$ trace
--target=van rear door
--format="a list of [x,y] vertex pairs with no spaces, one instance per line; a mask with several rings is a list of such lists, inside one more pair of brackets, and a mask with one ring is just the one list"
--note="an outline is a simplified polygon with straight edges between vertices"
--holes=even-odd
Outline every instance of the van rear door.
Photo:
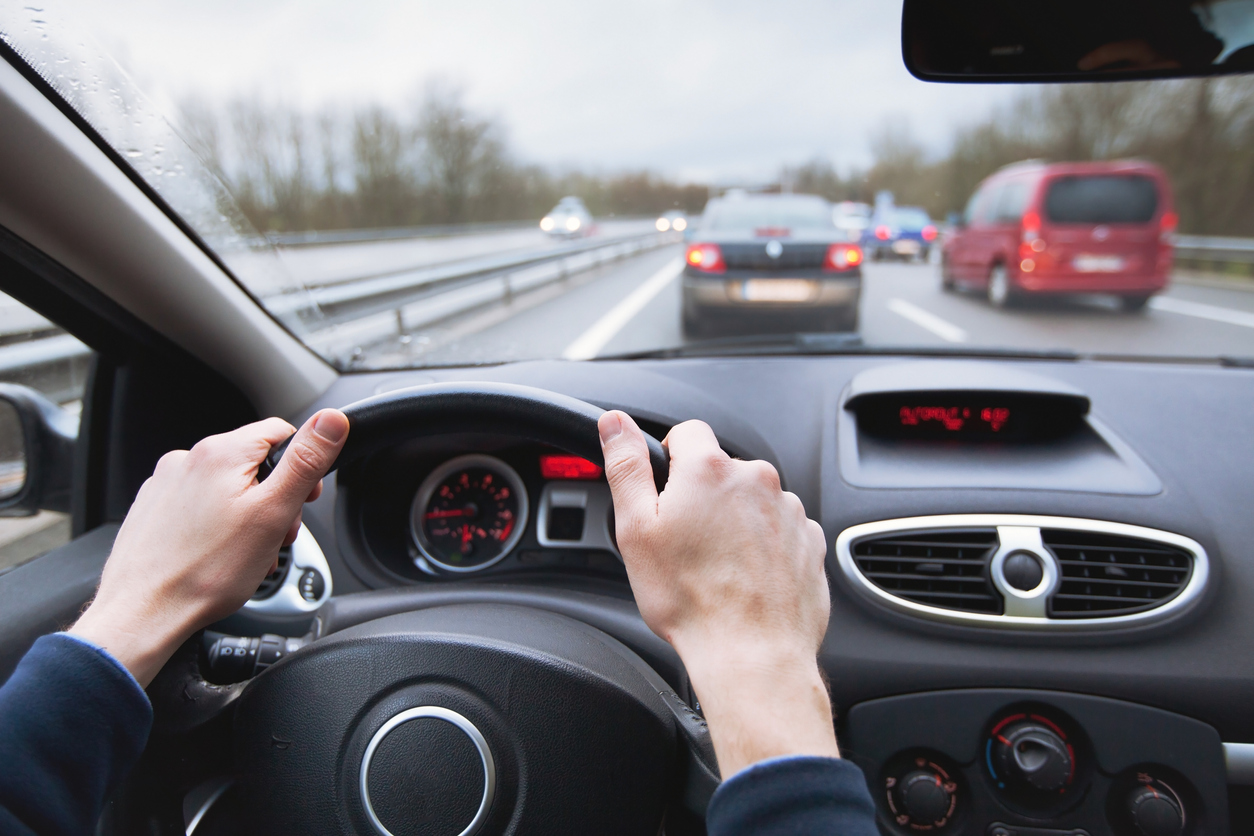
[[1147,174],[1065,174],[1052,177],[1047,181],[1042,199],[1042,234],[1047,240],[1055,275],[1076,277],[1148,276],[1154,273],[1158,254],[1158,217],[1163,197],[1157,179]]

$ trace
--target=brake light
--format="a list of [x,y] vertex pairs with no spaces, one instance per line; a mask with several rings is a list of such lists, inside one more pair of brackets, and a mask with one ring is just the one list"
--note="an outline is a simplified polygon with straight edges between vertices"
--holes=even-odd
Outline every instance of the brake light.
[[863,261],[863,254],[861,248],[853,244],[840,243],[831,245],[827,252],[824,264],[825,269],[832,270],[847,270],[858,266]]
[[540,470],[543,478],[553,480],[592,480],[599,479],[603,472],[601,467],[590,461],[581,457],[563,454],[542,454],[540,458]]
[[756,237],[788,237],[792,234],[790,228],[784,227],[761,227],[755,229],[754,233]]
[[719,246],[715,244],[693,244],[688,247],[686,255],[687,264],[699,270],[707,272],[725,272],[726,266]]
[[1167,212],[1162,215],[1160,229],[1160,241],[1163,243],[1171,243],[1173,236],[1178,224],[1178,215],[1173,212]]
[[1039,214],[1034,211],[1029,211],[1024,214],[1022,218],[1022,240],[1029,243],[1035,240],[1039,237],[1040,233],[1041,222]]
[[889,227],[885,225],[876,226],[875,233],[876,238],[883,240],[888,240],[891,236],[891,231]]
[[929,241],[933,241],[938,236],[938,231],[936,227],[931,225],[927,225],[923,229],[921,234],[924,240]]

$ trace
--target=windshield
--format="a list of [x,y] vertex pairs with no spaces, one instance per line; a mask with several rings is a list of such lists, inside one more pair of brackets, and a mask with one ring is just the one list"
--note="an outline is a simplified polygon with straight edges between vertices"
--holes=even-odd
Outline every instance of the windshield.
[[148,0],[0,2],[0,31],[10,61],[26,63],[98,133],[276,320],[341,371],[723,350],[728,340],[778,349],[1067,352],[1149,358],[1254,358],[1254,80],[1244,75],[1212,80],[1042,86],[928,84],[912,78],[902,66],[900,4],[857,0],[764,4],[678,3],[641,15],[609,3],[375,2],[291,5],[277,2],[160,4]]

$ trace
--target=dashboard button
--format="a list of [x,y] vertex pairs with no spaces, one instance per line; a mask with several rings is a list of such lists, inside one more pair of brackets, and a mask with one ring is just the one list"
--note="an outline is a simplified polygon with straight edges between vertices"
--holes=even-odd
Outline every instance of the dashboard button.
[[1044,724],[1030,721],[1013,724],[996,734],[994,739],[995,755],[1002,772],[1016,783],[1023,783],[1036,790],[1044,792],[1058,791],[1067,785],[1074,772],[1074,763],[1068,744],[1055,732]]
[[952,822],[957,808],[958,785],[949,772],[935,762],[923,756],[912,758],[912,762],[904,771],[886,778],[887,799],[894,821],[900,826],[915,832],[940,831]]

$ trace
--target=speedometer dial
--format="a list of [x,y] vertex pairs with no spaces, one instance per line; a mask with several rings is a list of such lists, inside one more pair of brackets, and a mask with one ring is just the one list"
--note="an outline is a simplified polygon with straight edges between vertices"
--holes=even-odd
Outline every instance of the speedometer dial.
[[431,473],[420,486],[411,510],[411,530],[416,545],[426,559],[440,568],[455,572],[470,572],[488,567],[502,558],[519,542],[527,521],[528,507],[526,490],[518,474],[503,461],[487,455],[467,455],[450,460]]

